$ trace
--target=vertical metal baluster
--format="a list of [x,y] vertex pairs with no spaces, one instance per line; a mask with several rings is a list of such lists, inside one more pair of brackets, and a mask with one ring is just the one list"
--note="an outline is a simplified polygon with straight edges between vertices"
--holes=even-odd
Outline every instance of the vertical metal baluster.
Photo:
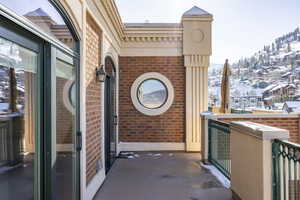
[[281,180],[282,182],[281,175],[282,174],[281,171],[280,167],[281,161],[281,147],[279,143],[277,143],[276,146],[276,157],[277,173],[277,187],[276,185],[277,191],[277,200],[280,200],[281,198]]
[[295,148],[293,150],[293,155],[294,169],[294,199],[296,200],[297,192],[297,167],[296,156],[296,152],[297,152]]
[[222,135],[223,133],[224,137],[223,135],[224,141],[224,161],[225,171],[229,172],[228,171],[228,170],[227,155],[227,145],[228,147],[227,142],[227,136],[225,132],[223,131]]
[[[290,184],[292,179],[291,174],[291,158],[289,158],[289,156],[287,156],[288,160],[288,171],[289,175],[288,180],[288,186],[287,184],[288,190],[288,199],[291,199],[290,194],[291,194],[290,189]],[[288,155],[289,155],[291,150],[288,146],[287,148],[288,152],[287,151]]]
[[279,163],[280,157],[280,148],[279,143],[275,140],[272,145],[272,150],[273,168],[273,200],[280,200],[280,167]]
[[[286,199],[286,171],[285,173],[286,167],[285,161],[286,157],[284,155],[283,158],[283,178],[284,182],[283,180],[284,194],[284,200]],[[283,151],[284,153],[285,151],[285,147],[284,145],[282,149]]]
[[224,131],[226,142],[226,148],[225,146],[226,152],[226,160],[227,168],[226,170],[228,175],[230,176],[229,170],[230,172],[229,159],[229,144],[230,140],[229,135],[227,131],[229,130],[227,128],[225,132]]

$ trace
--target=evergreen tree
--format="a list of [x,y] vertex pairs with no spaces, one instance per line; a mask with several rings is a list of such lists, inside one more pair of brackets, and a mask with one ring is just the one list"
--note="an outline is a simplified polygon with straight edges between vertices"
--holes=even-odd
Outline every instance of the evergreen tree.
[[291,47],[290,42],[288,42],[287,51],[290,52],[291,51]]

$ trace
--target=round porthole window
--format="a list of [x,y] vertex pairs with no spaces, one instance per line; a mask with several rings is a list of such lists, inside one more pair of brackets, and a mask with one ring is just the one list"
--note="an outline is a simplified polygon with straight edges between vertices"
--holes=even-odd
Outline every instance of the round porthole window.
[[138,92],[137,96],[140,103],[145,107],[151,109],[156,109],[164,105],[167,99],[168,94],[167,89],[164,83],[159,80],[155,79],[147,79],[139,85],[138,89],[137,93]]
[[173,101],[174,95],[174,91],[171,81],[160,73],[152,72],[150,73],[146,73],[137,78],[133,84],[131,90],[131,96],[133,104],[137,110],[144,114],[152,116],[159,115],[167,111],[170,107]]
[[63,93],[63,101],[66,108],[73,114],[75,114],[76,98],[76,86],[74,80],[75,79],[70,79],[72,80],[67,81],[64,86]]

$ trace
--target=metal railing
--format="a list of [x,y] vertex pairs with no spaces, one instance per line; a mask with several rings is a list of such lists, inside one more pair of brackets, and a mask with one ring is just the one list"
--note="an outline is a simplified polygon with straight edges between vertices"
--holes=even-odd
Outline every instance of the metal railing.
[[208,122],[208,142],[209,146],[208,153],[208,158],[209,162],[213,164],[216,167],[229,179],[230,179],[231,173],[231,169],[230,148],[230,128],[228,123],[223,122],[215,120],[209,119]]
[[300,145],[286,141],[278,140],[274,140],[272,146],[273,171],[273,200],[300,200]]
[[4,165],[8,163],[8,153],[9,155],[8,148],[8,142],[9,126],[8,121],[0,121],[0,166]]

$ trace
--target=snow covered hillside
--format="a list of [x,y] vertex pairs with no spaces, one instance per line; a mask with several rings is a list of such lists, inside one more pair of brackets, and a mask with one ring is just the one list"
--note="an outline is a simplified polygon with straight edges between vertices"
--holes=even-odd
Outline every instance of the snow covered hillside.
[[[232,73],[231,87],[232,107],[237,108],[257,107],[270,108],[274,108],[275,104],[287,101],[295,101],[300,100],[300,30],[298,28],[293,31],[274,40],[272,44],[264,46],[263,49],[246,58],[242,58],[237,62],[230,65]],[[220,86],[222,74],[222,65],[213,64],[209,70],[209,99],[210,105],[220,105]],[[254,102],[251,98],[257,99]]]

